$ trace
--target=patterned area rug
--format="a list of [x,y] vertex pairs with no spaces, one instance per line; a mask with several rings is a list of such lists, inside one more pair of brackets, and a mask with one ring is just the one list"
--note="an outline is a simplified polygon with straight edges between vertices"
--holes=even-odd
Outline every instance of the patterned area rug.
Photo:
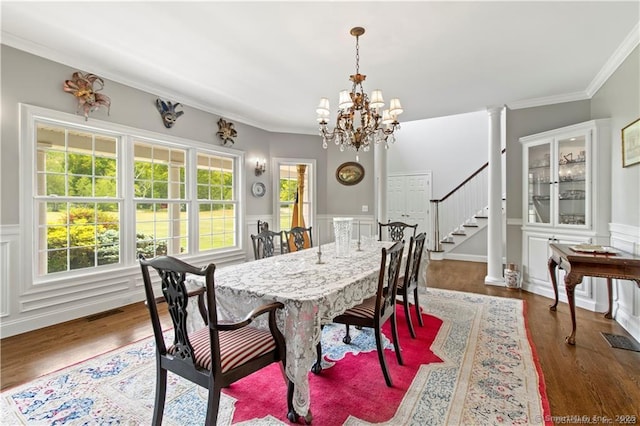
[[[442,362],[431,362],[419,367],[391,419],[381,424],[390,425],[511,424],[545,424],[549,416],[549,407],[535,351],[529,340],[525,322],[523,301],[434,289],[421,296],[424,313],[443,321],[430,349]],[[0,401],[0,423],[10,425],[18,424],[95,425],[112,424],[143,425],[150,424],[153,407],[155,372],[153,340],[146,339],[45,376],[2,393]],[[168,397],[163,424],[202,424],[206,407],[206,391],[170,374],[168,384]],[[345,367],[347,360],[331,362],[345,358],[357,359],[367,355],[375,355],[375,344],[370,333],[363,332],[353,336],[354,343],[346,346],[340,342],[345,328],[326,326],[323,335],[323,345],[327,372]],[[288,424],[270,415],[233,423],[237,400],[231,396],[223,395],[217,424],[270,425]],[[350,426],[373,424],[350,415],[342,424]],[[392,376],[397,374],[393,368],[400,369],[390,349],[386,353]],[[379,381],[383,381],[377,362],[374,367]],[[406,328],[404,321],[399,321],[399,330]]]

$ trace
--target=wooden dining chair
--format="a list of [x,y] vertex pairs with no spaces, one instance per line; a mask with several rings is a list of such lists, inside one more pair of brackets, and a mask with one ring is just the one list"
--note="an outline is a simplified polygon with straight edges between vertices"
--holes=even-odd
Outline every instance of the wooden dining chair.
[[[358,305],[346,310],[343,314],[333,318],[333,322],[347,325],[347,333],[343,340],[347,345],[352,341],[349,332],[349,325],[372,328],[374,332],[379,360],[387,386],[393,386],[392,380],[388,370],[382,343],[382,326],[390,319],[395,352],[398,363],[403,366],[403,361],[398,337],[396,319],[396,298],[398,281],[404,247],[404,242],[396,242],[390,249],[382,248],[381,263],[376,294]],[[317,344],[317,359],[311,371],[317,374],[321,371],[321,343]]]
[[408,248],[404,274],[398,280],[398,287],[397,294],[401,297],[407,324],[412,338],[416,339],[416,336],[409,310],[409,294],[413,292],[415,310],[417,315],[419,324],[421,327],[424,325],[420,309],[418,293],[418,286],[421,262],[423,252],[426,239],[426,233],[422,232],[416,237],[411,237]]
[[383,229],[387,231],[388,236],[390,240],[396,242],[405,240],[405,231],[412,231],[411,236],[415,237],[418,225],[418,224],[411,225],[403,222],[395,221],[393,222],[389,221],[388,223],[384,223],[378,222],[379,228],[379,240],[382,241],[383,239]]
[[277,253],[282,254],[285,252],[283,235],[282,231],[277,232],[266,230],[256,234],[251,235],[255,260],[261,259],[274,256]]
[[[207,408],[205,425],[216,425],[222,388],[275,362],[281,362],[284,370],[286,363],[285,341],[276,324],[276,311],[283,308],[282,303],[276,302],[258,307],[247,314],[242,321],[218,323],[214,285],[214,263],[200,269],[170,256],[162,256],[147,260],[141,254],[139,258],[146,296],[146,304],[150,314],[156,349],[156,390],[152,425],[158,425],[162,423],[167,387],[167,372],[171,372],[208,389]],[[204,326],[192,332],[187,332],[187,321],[189,314],[187,307],[189,296],[185,282],[187,274],[204,276],[207,320]],[[157,304],[167,302],[173,326],[173,342],[166,342],[159,317]],[[255,318],[268,313],[269,330],[263,330],[251,326]],[[161,294],[156,295],[150,274],[149,268],[155,269],[160,277]],[[285,376],[284,381],[290,386]]]
[[[286,245],[288,246],[288,251],[291,252],[302,250],[308,248],[313,247],[312,230],[311,226],[307,228],[303,227],[294,227],[287,231],[286,229],[284,232]],[[305,247],[305,240],[308,240],[308,245],[309,246]]]

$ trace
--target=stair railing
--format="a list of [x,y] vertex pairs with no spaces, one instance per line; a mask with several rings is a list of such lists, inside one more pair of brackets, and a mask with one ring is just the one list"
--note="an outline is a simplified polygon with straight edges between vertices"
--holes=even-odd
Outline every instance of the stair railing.
[[[464,225],[468,225],[475,217],[487,207],[488,203],[488,161],[442,198],[430,200],[432,208],[433,251],[442,252],[442,242],[452,240],[452,234],[464,232]],[[504,148],[502,154],[506,153]]]

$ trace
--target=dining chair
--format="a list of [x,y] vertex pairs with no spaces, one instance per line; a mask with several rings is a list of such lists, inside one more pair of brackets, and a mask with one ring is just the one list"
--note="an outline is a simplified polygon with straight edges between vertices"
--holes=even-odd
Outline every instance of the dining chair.
[[[307,248],[313,247],[312,232],[312,228],[311,226],[307,228],[303,227],[294,227],[287,231],[287,230],[284,231],[285,239],[288,250],[290,252],[298,251]],[[305,247],[305,240],[308,240],[308,245],[309,246]]]
[[[249,312],[242,320],[235,322],[218,322],[214,286],[215,264],[198,268],[173,257],[161,256],[147,260],[140,254],[139,259],[146,296],[146,304],[150,314],[156,349],[156,390],[152,425],[160,425],[162,421],[167,389],[167,372],[171,372],[209,390],[205,424],[214,426],[217,420],[221,389],[273,363],[281,362],[284,369],[286,362],[285,341],[276,324],[276,311],[284,307],[278,302],[263,305]],[[187,274],[204,276],[207,320],[204,326],[192,332],[187,332],[188,306],[189,295],[185,281]],[[173,324],[172,343],[165,340],[158,312],[158,303],[168,303],[168,310]],[[268,331],[250,326],[255,318],[268,313]],[[149,268],[155,269],[160,277],[161,295],[156,296]],[[285,376],[286,385],[290,386]]]
[[387,230],[388,234],[390,240],[396,242],[405,240],[405,232],[408,228],[409,231],[413,231],[411,236],[415,237],[418,225],[418,224],[411,225],[403,222],[397,221],[392,222],[390,220],[388,223],[384,223],[378,222],[379,227],[379,231],[378,233],[380,242],[383,240],[383,228]]
[[[398,280],[404,247],[404,242],[396,242],[390,249],[382,248],[381,263],[376,294],[358,305],[348,309],[342,314],[333,318],[333,322],[347,325],[347,331],[342,341],[348,345],[351,341],[349,333],[349,325],[371,328],[374,330],[377,351],[379,360],[387,386],[393,386],[392,380],[388,370],[382,343],[382,327],[390,318],[394,348],[399,365],[403,365],[403,361],[398,337],[396,319],[396,300]],[[321,371],[321,343],[317,344],[317,359],[311,371],[317,374]]]
[[281,255],[285,252],[283,235],[282,231],[277,232],[266,230],[251,236],[253,247],[255,260],[261,259],[274,256],[279,251]]
[[418,288],[419,276],[422,256],[426,239],[426,233],[422,232],[416,237],[411,237],[409,243],[404,274],[398,279],[398,287],[397,294],[401,297],[407,323],[411,337],[415,339],[416,336],[409,310],[409,293],[413,292],[415,310],[417,315],[420,327],[424,326],[419,303]]

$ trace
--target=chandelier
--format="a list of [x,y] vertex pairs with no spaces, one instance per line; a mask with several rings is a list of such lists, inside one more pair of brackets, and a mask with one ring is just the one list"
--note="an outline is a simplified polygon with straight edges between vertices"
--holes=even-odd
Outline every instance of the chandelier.
[[350,76],[350,80],[353,84],[351,92],[344,90],[339,93],[338,113],[334,130],[329,130],[328,125],[330,113],[329,98],[322,98],[316,110],[319,124],[319,132],[323,139],[323,148],[327,148],[327,143],[333,140],[342,152],[347,148],[351,148],[357,152],[361,150],[365,152],[369,151],[372,144],[384,142],[386,148],[395,141],[394,131],[400,128],[400,124],[397,120],[397,116],[403,112],[399,98],[391,99],[389,109],[384,109],[384,102],[381,89],[372,91],[370,98],[364,91],[362,84],[367,76],[359,73],[359,37],[365,33],[365,29],[361,27],[355,27],[350,30],[350,34],[356,38],[356,73]]

